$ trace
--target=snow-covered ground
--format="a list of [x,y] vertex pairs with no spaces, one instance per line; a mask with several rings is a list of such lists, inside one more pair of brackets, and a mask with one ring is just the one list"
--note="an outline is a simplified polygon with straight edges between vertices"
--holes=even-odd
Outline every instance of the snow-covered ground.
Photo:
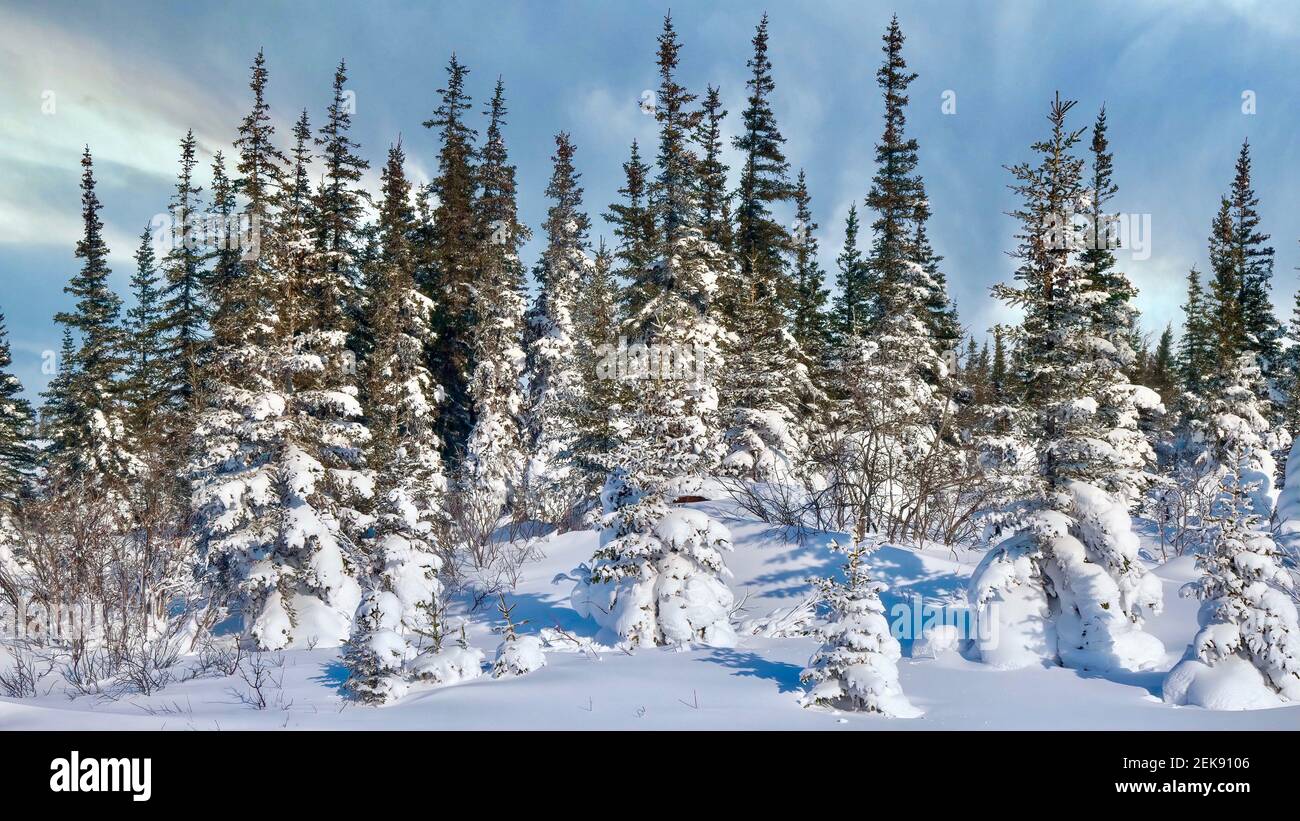
[[[1094,676],[1063,668],[1000,671],[949,652],[912,657],[912,640],[902,640],[901,682],[910,700],[925,713],[913,720],[802,709],[799,673],[815,648],[814,638],[764,638],[743,631],[735,649],[604,651],[597,654],[551,651],[545,668],[521,678],[482,678],[455,686],[415,690],[393,704],[379,708],[357,706],[340,697],[339,686],[345,674],[335,648],[284,652],[273,676],[283,684],[268,688],[269,707],[261,711],[247,704],[248,686],[239,678],[205,677],[172,684],[153,696],[126,696],[113,701],[89,697],[67,698],[56,674],[48,679],[49,695],[21,701],[0,698],[0,729],[26,729],[702,729],[1300,729],[1300,705],[1246,712],[1218,712],[1165,705],[1158,697],[1163,672]],[[807,576],[832,572],[841,559],[827,549],[831,534],[813,534],[795,544],[786,532],[738,515],[729,505],[707,504],[731,528],[737,547],[727,558],[742,622],[797,604],[812,591]],[[596,623],[579,618],[567,601],[573,583],[560,577],[592,554],[597,534],[579,531],[543,541],[541,558],[529,563],[511,600],[523,634],[554,626],[580,638],[595,636]],[[966,583],[981,554],[975,552],[887,547],[871,556],[872,568],[891,588],[884,601],[889,607],[918,595],[929,605],[963,605]],[[1154,569],[1164,585],[1166,609],[1147,626],[1167,647],[1166,670],[1179,659],[1196,628],[1196,602],[1178,597],[1178,588],[1196,573],[1188,556]],[[491,600],[470,615],[469,639],[491,659],[500,638],[490,631],[499,619]]]

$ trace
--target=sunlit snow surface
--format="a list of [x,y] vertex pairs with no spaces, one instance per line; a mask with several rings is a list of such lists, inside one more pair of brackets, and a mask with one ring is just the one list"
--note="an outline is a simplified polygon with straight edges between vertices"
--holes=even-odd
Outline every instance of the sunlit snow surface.
[[[125,696],[113,702],[86,696],[70,701],[56,672],[45,680],[49,695],[22,701],[0,699],[0,728],[5,729],[541,729],[1228,729],[1300,729],[1300,705],[1261,710],[1222,712],[1164,704],[1159,698],[1162,676],[1182,655],[1196,628],[1196,601],[1179,598],[1178,587],[1196,574],[1190,557],[1176,559],[1154,571],[1164,586],[1165,611],[1147,622],[1147,629],[1165,644],[1166,664],[1152,672],[1098,676],[1058,667],[1004,671],[964,659],[940,640],[913,658],[913,641],[903,638],[899,677],[907,696],[925,715],[916,719],[895,719],[801,708],[799,675],[817,643],[811,638],[770,638],[752,634],[753,622],[780,608],[794,608],[812,591],[805,578],[834,571],[842,559],[825,548],[833,534],[813,533],[798,544],[788,533],[745,517],[728,504],[703,504],[733,532],[736,550],[726,556],[741,622],[751,621],[733,649],[640,649],[631,654],[598,648],[595,653],[550,649],[544,667],[523,677],[481,677],[449,687],[414,686],[396,703],[375,709],[345,701],[338,688],[345,674],[336,648],[284,652],[283,689],[272,692],[269,709],[255,710],[239,698],[248,688],[240,679],[207,677],[173,684],[151,697]],[[569,604],[572,582],[557,577],[589,559],[596,542],[595,532],[578,532],[547,540],[540,546],[544,557],[528,565],[513,597],[513,617],[522,635],[556,627],[580,639],[596,636],[597,624],[578,617]],[[938,547],[920,551],[889,547],[876,552],[870,560],[879,578],[891,587],[883,597],[888,608],[919,594],[927,605],[964,606],[966,582],[982,553]],[[494,600],[487,600],[471,617],[468,640],[491,660],[501,638],[490,630],[498,623]]]

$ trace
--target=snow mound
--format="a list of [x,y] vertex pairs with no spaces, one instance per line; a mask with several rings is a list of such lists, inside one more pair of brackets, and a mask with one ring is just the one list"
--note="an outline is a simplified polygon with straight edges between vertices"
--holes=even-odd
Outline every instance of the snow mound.
[[1286,702],[1271,689],[1262,673],[1246,659],[1234,655],[1218,660],[1212,667],[1197,658],[1185,658],[1169,672],[1163,684],[1163,698],[1165,702],[1176,705],[1197,706],[1212,710],[1246,710],[1265,709],[1282,706]]
[[420,654],[409,664],[409,670],[417,680],[444,685],[454,684],[480,677],[483,672],[484,654],[475,648],[456,645],[436,651]]
[[921,638],[914,642],[912,652],[912,658],[924,657],[937,658],[942,655],[954,652],[958,649],[961,639],[961,632],[955,624],[936,624],[925,627]]
[[546,660],[542,639],[534,635],[525,635],[501,643],[497,650],[493,668],[493,677],[526,675],[546,666]]

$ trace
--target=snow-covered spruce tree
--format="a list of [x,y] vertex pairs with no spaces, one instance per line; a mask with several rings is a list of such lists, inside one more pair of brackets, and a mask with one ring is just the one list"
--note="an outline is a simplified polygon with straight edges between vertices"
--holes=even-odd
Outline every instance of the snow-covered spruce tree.
[[[224,154],[219,149],[214,155],[211,167],[210,199],[205,207],[205,218],[220,227],[217,232],[222,232],[240,216],[235,191],[235,182],[229,175]],[[207,261],[211,266],[206,273],[205,280],[207,287],[209,328],[212,323],[212,314],[215,310],[215,294],[224,290],[239,274],[241,244],[237,241],[228,241],[228,234],[218,233],[216,248],[209,252]],[[201,368],[200,377],[204,374]]]
[[18,378],[11,372],[12,358],[4,316],[0,313],[0,544],[5,541],[5,534],[10,530],[12,516],[33,478],[36,456],[32,438],[35,432],[32,410],[27,400],[22,397],[23,387]]
[[832,541],[831,550],[845,553],[844,582],[829,578],[816,580],[828,612],[828,618],[812,631],[822,643],[801,675],[801,680],[813,687],[800,699],[804,706],[819,706],[845,710],[880,713],[888,717],[913,718],[923,714],[908,699],[900,686],[897,662],[902,656],[897,639],[892,635],[880,595],[887,587],[871,578],[866,559],[875,547],[861,522],[852,543],[848,548]]
[[354,390],[338,381],[347,369],[342,345],[307,348],[336,330],[318,323],[336,309],[318,302],[328,285],[317,277],[311,193],[307,169],[310,135],[305,116],[296,124],[293,168],[273,142],[274,131],[265,97],[267,70],[260,52],[252,70],[253,107],[241,124],[236,144],[245,218],[253,229],[256,247],[246,249],[214,293],[212,358],[207,370],[207,405],[194,430],[196,453],[192,467],[197,545],[213,604],[230,606],[242,614],[245,635],[260,648],[273,649],[315,643],[332,646],[347,638],[360,597],[356,551],[337,510],[335,491],[366,484],[349,463],[365,440]]
[[1233,258],[1240,270],[1239,276],[1241,309],[1247,349],[1254,353],[1262,376],[1257,388],[1263,403],[1262,410],[1275,428],[1267,444],[1275,464],[1275,488],[1280,487],[1284,478],[1285,463],[1295,429],[1284,425],[1286,397],[1285,359],[1280,344],[1285,332],[1274,313],[1270,293],[1274,262],[1274,249],[1266,244],[1270,236],[1260,232],[1259,200],[1253,188],[1248,140],[1244,141],[1237,160],[1231,194],[1232,240]]
[[[167,389],[166,406],[172,417],[168,427],[180,442],[189,438],[189,426],[201,405],[199,383],[206,340],[209,304],[205,279],[203,243],[218,244],[217,253],[229,252],[219,246],[221,239],[214,230],[206,236],[198,224],[201,191],[194,179],[197,143],[191,130],[181,141],[180,169],[170,206],[173,225],[179,232],[160,263],[162,274],[160,332],[163,342],[160,353],[167,371]],[[229,196],[219,154],[214,172],[213,195]],[[183,461],[184,452],[174,455]],[[230,227],[222,224],[222,231]]]
[[[448,397],[437,420],[445,454],[458,460],[464,452],[474,418],[469,385],[475,377],[474,340],[475,295],[482,263],[483,220],[475,201],[481,175],[476,168],[475,130],[466,123],[465,114],[472,107],[464,85],[469,71],[453,53],[448,64],[446,87],[438,91],[440,103],[424,126],[437,131],[440,142],[436,172],[423,198],[433,204],[423,216],[415,247],[420,276],[416,280],[437,307],[434,329],[437,335],[434,350],[430,352],[430,369]],[[515,235],[510,233],[512,220],[494,215],[505,223],[508,243],[497,247],[506,260],[517,248]],[[513,189],[506,200],[513,204]]]
[[719,388],[722,415],[726,422],[727,453],[723,461],[724,471],[747,479],[766,480],[788,474],[799,460],[804,446],[799,397],[812,393],[807,358],[789,329],[798,295],[788,262],[794,240],[772,212],[772,207],[792,200],[796,191],[788,178],[789,166],[783,152],[784,137],[780,134],[769,100],[775,88],[768,51],[767,15],[763,15],[752,41],[755,52],[747,64],[750,70],[747,104],[742,114],[743,131],[732,140],[743,161],[736,199],[735,260],[723,259],[721,273],[734,272],[719,278],[717,298],[720,322],[724,323],[723,354],[728,364]]
[[[327,168],[321,189],[314,198],[309,188],[310,134],[305,110],[295,130],[291,184],[279,226],[282,243],[271,248],[280,255],[273,263],[299,291],[282,294],[278,315],[292,354],[288,360],[292,382],[289,406],[297,436],[299,466],[314,475],[309,486],[303,473],[306,502],[314,511],[301,511],[302,535],[289,531],[290,544],[301,538],[310,551],[310,538],[323,528],[331,532],[317,537],[336,544],[346,576],[347,600],[339,599],[339,609],[353,599],[357,570],[356,543],[370,524],[365,511],[374,493],[374,476],[365,466],[364,454],[370,435],[363,421],[354,354],[348,346],[352,335],[352,236],[338,239],[335,232],[350,234],[346,221],[337,216],[343,205],[330,203],[332,196],[347,200],[346,174]],[[320,637],[323,642],[339,641],[343,635]],[[309,586],[318,583],[308,574]]]
[[410,238],[416,220],[410,203],[411,187],[404,170],[405,155],[400,143],[390,148],[382,177],[382,197],[378,218],[379,255],[377,276],[373,279],[366,315],[367,333],[374,343],[366,366],[367,421],[372,434],[366,458],[378,475],[377,501],[396,493],[415,518],[411,525],[422,531],[439,529],[447,483],[434,427],[443,393],[426,364],[427,351],[433,340],[432,324],[435,307],[416,285],[413,274],[415,263]]
[[1265,402],[1264,410],[1271,421],[1275,421],[1276,412],[1270,388],[1275,379],[1280,362],[1279,345],[1282,329],[1274,314],[1269,294],[1274,266],[1274,249],[1266,245],[1270,235],[1260,233],[1259,200],[1253,188],[1249,140],[1243,142],[1235,166],[1234,178],[1228,198],[1230,205],[1230,238],[1227,243],[1240,291],[1242,329],[1247,349],[1255,355],[1263,380],[1257,387],[1265,392],[1259,395]]
[[[1260,350],[1250,326],[1265,321],[1257,317],[1253,318],[1250,292],[1252,279],[1249,244],[1242,242],[1232,200],[1224,196],[1211,228],[1209,255],[1212,272],[1205,309],[1213,347],[1211,366],[1203,380],[1208,403],[1202,416],[1193,420],[1193,452],[1200,446],[1200,458],[1221,466],[1212,422],[1216,407],[1244,378],[1258,399],[1258,412],[1269,423],[1256,429],[1260,438],[1254,459],[1269,478],[1276,475],[1275,456],[1290,445],[1289,433],[1276,424],[1278,412],[1271,398],[1271,392],[1266,371],[1267,358]],[[1266,480],[1260,482],[1254,494],[1254,511],[1265,519],[1270,518],[1276,495],[1275,483]],[[1254,356],[1255,368],[1241,371],[1239,360],[1243,355]]]
[[523,342],[525,313],[523,268],[518,251],[530,234],[517,218],[515,167],[510,164],[502,131],[506,112],[503,85],[499,79],[489,109],[490,122],[478,174],[483,189],[475,206],[478,243],[478,275],[470,286],[474,313],[471,335],[471,358],[473,370],[468,389],[474,417],[458,479],[458,497],[464,509],[458,520],[473,524],[478,539],[490,533],[499,518],[508,508],[518,513],[522,499],[519,492],[526,461],[521,420],[525,409],[521,378],[526,363]]
[[18,616],[26,612],[27,586],[24,578],[27,568],[21,557],[16,519],[20,503],[28,496],[36,465],[36,451],[31,439],[35,434],[33,413],[29,403],[22,396],[23,388],[18,378],[10,371],[12,360],[4,316],[0,313],[0,614],[8,609],[13,611],[15,636],[19,632],[22,619]]
[[[722,156],[724,148],[722,123],[728,112],[722,108],[719,87],[707,86],[695,140],[701,149],[700,168],[699,219],[704,238],[717,246],[723,254],[732,254],[734,246],[734,230],[731,203],[733,196],[727,189],[728,166],[723,162]],[[727,291],[725,284],[720,283],[719,291]]]
[[[897,538],[928,535],[931,508],[941,508],[950,484],[946,477],[962,466],[953,441],[953,379],[934,333],[933,300],[948,302],[941,282],[930,275],[938,261],[920,232],[913,222],[928,215],[928,208],[918,209],[923,194],[916,170],[917,141],[905,137],[906,89],[915,76],[908,72],[902,55],[903,35],[894,19],[883,38],[885,59],[876,76],[885,98],[885,129],[876,150],[877,168],[865,203],[875,212],[871,251],[862,261],[851,244],[841,256],[841,280],[848,288],[841,312],[832,383],[832,428],[820,446],[832,497],[844,524],[865,518],[869,527]],[[848,227],[856,234],[856,215]]]
[[545,224],[547,244],[535,272],[540,289],[529,317],[527,372],[530,393],[526,421],[528,463],[525,472],[526,506],[531,518],[559,525],[579,500],[585,483],[573,464],[573,450],[579,434],[578,417],[587,384],[580,365],[576,315],[587,307],[578,305],[582,286],[594,264],[586,249],[590,220],[582,210],[582,189],[572,160],[576,149],[567,133],[557,134],[552,176],[545,193],[552,201]]
[[832,308],[831,321],[833,338],[837,344],[842,344],[848,335],[861,333],[866,327],[871,315],[871,295],[874,290],[869,278],[869,272],[858,244],[860,228],[856,203],[851,203],[846,218],[842,250],[836,259],[836,279],[837,289]]
[[1283,558],[1254,502],[1260,498],[1259,484],[1272,479],[1259,465],[1261,429],[1267,429],[1254,388],[1259,379],[1256,355],[1246,351],[1230,369],[1234,375],[1215,398],[1211,420],[1216,458],[1221,467],[1219,497],[1206,524],[1211,530],[1208,547],[1196,558],[1203,575],[1183,591],[1201,598],[1200,629],[1182,661],[1165,677],[1163,699],[1174,704],[1192,704],[1212,709],[1244,709],[1277,706],[1279,694],[1286,701],[1300,701],[1300,623],[1291,591],[1294,581],[1282,564]]
[[[570,598],[579,615],[592,618],[602,627],[600,641],[610,644],[683,646],[696,642],[713,646],[732,647],[737,639],[729,617],[735,598],[719,577],[728,575],[722,555],[732,548],[729,530],[700,510],[673,505],[671,487],[676,477],[652,474],[665,462],[665,448],[643,438],[639,445],[626,444],[616,452],[620,465],[610,476],[602,492],[603,525],[599,546],[590,564],[577,568],[578,582]],[[645,414],[644,407],[633,407],[632,414]]]
[[144,449],[144,440],[158,437],[163,433],[159,425],[169,394],[164,361],[160,354],[165,350],[165,343],[161,335],[161,311],[158,273],[151,232],[147,227],[142,234],[135,254],[136,269],[130,281],[135,304],[126,312],[124,347],[126,358],[121,386],[125,417],[130,434],[138,449]]
[[654,263],[658,232],[649,198],[650,167],[642,161],[638,144],[634,139],[631,146],[629,160],[623,164],[625,183],[618,191],[624,200],[609,206],[604,218],[611,226],[617,241],[615,255],[617,262],[616,273],[628,283],[620,294],[621,313],[625,316],[636,313],[653,295],[655,282],[649,273]]
[[512,616],[515,605],[507,606],[502,595],[498,607],[504,623],[501,631],[504,638],[497,649],[493,667],[493,677],[500,678],[506,676],[522,676],[533,672],[547,665],[541,638],[535,635],[518,635]]
[[[348,77],[345,61],[340,60],[334,74],[326,121],[315,140],[321,151],[322,176],[315,195],[313,232],[318,256],[316,264],[324,269],[322,279],[328,289],[336,292],[323,300],[324,305],[338,305],[349,330],[360,321],[364,301],[359,292],[362,280],[359,263],[361,223],[371,195],[359,185],[364,172],[370,164],[356,153],[360,147],[350,136],[352,104],[346,85]],[[337,320],[331,320],[331,327],[340,325]]]
[[1149,669],[1163,662],[1164,649],[1158,639],[1140,630],[1143,617],[1161,608],[1161,583],[1140,564],[1138,544],[1124,500],[1107,492],[1103,486],[1122,459],[1107,440],[1108,423],[1100,417],[1098,395],[1111,383],[1117,365],[1113,358],[1095,355],[1106,343],[1095,335],[1091,283],[1078,259],[1079,237],[1063,226],[1085,192],[1082,180],[1083,161],[1072,154],[1082,132],[1067,129],[1066,116],[1075,103],[1056,97],[1050,111],[1051,135],[1033,145],[1040,162],[1011,167],[1023,204],[1011,213],[1021,224],[1016,252],[1018,286],[999,284],[994,293],[1025,313],[1016,335],[1020,376],[1025,392],[1019,424],[1036,449],[1038,466],[1030,492],[1023,500],[1018,532],[988,552],[972,577],[969,594],[982,619],[991,620],[990,639],[977,642],[983,661],[1004,668],[1045,662],[1090,669]]
[[602,242],[598,247],[591,266],[585,268],[579,286],[583,309],[574,317],[577,340],[577,359],[584,386],[576,414],[577,435],[573,448],[573,462],[579,472],[584,497],[597,495],[605,476],[613,469],[612,456],[616,442],[615,423],[621,413],[623,386],[614,370],[619,325],[618,308],[619,288],[613,272],[614,256]]
[[992,330],[994,342],[989,363],[986,399],[969,407],[971,447],[975,466],[984,478],[978,491],[985,497],[978,514],[982,543],[992,544],[1001,540],[1007,527],[1014,527],[1016,519],[1015,503],[1030,493],[1036,466],[1036,455],[1019,422],[1022,417],[1021,392],[1011,369],[1012,354],[1009,350],[1009,335],[1006,328],[998,324]]
[[653,263],[646,269],[628,271],[633,280],[627,286],[622,328],[630,346],[645,345],[645,356],[635,363],[629,355],[628,378],[646,383],[638,387],[644,398],[653,392],[661,402],[646,404],[661,421],[654,423],[671,439],[671,451],[679,456],[678,474],[683,491],[698,484],[698,479],[718,463],[721,451],[716,382],[720,366],[722,333],[714,309],[719,272],[727,262],[716,246],[702,238],[697,201],[699,163],[688,138],[696,129],[702,112],[689,109],[694,97],[674,79],[680,46],[670,17],[666,17],[658,48],[660,82],[655,116],[660,126],[660,142],[656,163],[657,173],[647,192],[656,232],[651,248]]
[[1136,355],[1129,341],[1130,330],[1138,323],[1138,313],[1133,301],[1138,292],[1126,275],[1116,267],[1113,226],[1118,218],[1106,212],[1106,206],[1118,189],[1113,180],[1113,159],[1107,136],[1106,114],[1103,106],[1093,125],[1090,147],[1092,162],[1083,201],[1088,207],[1090,230],[1078,259],[1088,281],[1085,288],[1092,305],[1093,332],[1099,344],[1093,355],[1112,361],[1097,392],[1097,417],[1105,428],[1105,439],[1114,454],[1108,474],[1103,477],[1102,488],[1133,509],[1154,477],[1155,452],[1140,425],[1142,412],[1163,414],[1162,398],[1130,377],[1136,367]]
[[811,363],[824,364],[830,342],[830,315],[827,310],[829,292],[825,285],[825,274],[819,263],[819,245],[815,232],[819,226],[813,219],[810,196],[806,183],[805,172],[801,169],[798,174],[794,192],[796,236],[792,256],[795,285],[795,296],[792,313],[791,334]]
[[691,96],[674,79],[680,46],[669,17],[659,38],[660,89],[656,114],[661,127],[658,173],[654,185],[659,258],[649,270],[634,271],[634,294],[623,326],[628,337],[658,353],[646,367],[630,367],[622,374],[627,392],[612,471],[602,492],[603,526],[600,545],[590,565],[578,568],[579,581],[571,597],[575,610],[601,624],[605,642],[635,645],[683,645],[694,642],[728,647],[737,640],[728,615],[735,599],[718,577],[726,573],[722,554],[731,547],[729,531],[700,510],[676,506],[673,501],[684,489],[693,487],[712,465],[714,435],[711,423],[716,404],[712,383],[717,366],[717,329],[708,312],[716,283],[717,247],[702,239],[694,199],[696,159],[685,142],[694,119],[687,108]]
[[939,265],[943,259],[933,248],[928,238],[928,222],[932,214],[928,198],[925,192],[923,180],[918,174],[916,181],[916,193],[911,221],[910,259],[918,266],[917,277],[923,322],[941,352],[956,351],[962,332],[956,308],[948,293],[946,276]]
[[83,171],[81,180],[83,236],[77,243],[76,255],[84,264],[63,290],[77,299],[71,310],[56,313],[55,320],[73,333],[79,343],[67,358],[58,362],[63,378],[52,383],[48,391],[45,438],[51,442],[47,452],[49,479],[58,487],[83,480],[123,499],[128,479],[138,471],[139,463],[132,451],[121,402],[119,376],[125,364],[125,334],[119,322],[122,301],[109,286],[108,248],[104,241],[90,151],[87,146],[81,160]]
[[440,635],[441,623],[438,540],[443,537],[442,503],[446,485],[434,427],[440,391],[426,365],[426,350],[432,339],[433,303],[415,286],[410,236],[415,223],[410,186],[404,171],[404,153],[400,144],[391,147],[382,174],[382,194],[378,222],[379,252],[365,316],[366,333],[373,346],[366,368],[367,423],[371,433],[366,462],[375,472],[375,512],[368,547],[369,569],[344,659],[350,673],[347,688],[361,700],[378,704],[402,693],[406,686],[405,663],[416,654],[405,637],[412,633]]
[[[361,269],[358,258],[362,217],[372,198],[360,185],[360,178],[370,164],[356,154],[359,147],[350,135],[351,104],[346,91],[346,66],[341,60],[332,79],[332,92],[326,120],[314,142],[320,147],[321,176],[309,206],[302,208],[307,234],[302,241],[311,243],[311,255],[305,259],[304,283],[307,312],[305,324],[296,329],[295,350],[303,362],[322,365],[297,388],[297,400],[309,418],[312,450],[329,476],[321,492],[329,496],[326,506],[336,516],[351,541],[359,540],[369,525],[365,512],[373,496],[373,476],[365,464],[365,450],[370,434],[364,423],[357,364],[357,329],[365,306],[360,295]],[[310,161],[304,146],[295,151],[295,172],[305,171]]]
[[[350,675],[345,687],[364,702],[381,703],[404,693],[411,674],[406,664],[417,656],[406,635],[418,633],[438,639],[442,637],[442,585],[437,576],[443,562],[436,552],[436,533],[428,519],[429,512],[421,507],[430,488],[420,485],[420,470],[428,481],[429,465],[417,463],[399,443],[393,451],[382,445],[389,460],[376,472],[377,500],[369,558],[370,574],[355,614],[343,658]],[[419,444],[405,437],[404,430],[398,437],[407,443],[410,452],[419,453]],[[427,652],[436,655],[441,648],[435,646]]]

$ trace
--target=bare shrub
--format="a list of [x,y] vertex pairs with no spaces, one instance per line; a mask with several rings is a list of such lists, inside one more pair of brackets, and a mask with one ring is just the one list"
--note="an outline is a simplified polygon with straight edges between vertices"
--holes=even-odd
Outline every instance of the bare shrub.
[[74,641],[64,659],[60,671],[70,698],[87,695],[103,696],[118,674],[120,665],[120,654],[111,651],[108,647],[101,645],[89,645],[84,641]]
[[720,483],[734,502],[743,510],[764,522],[798,531],[801,537],[804,530],[813,525],[811,498],[801,483],[792,476],[783,476],[769,482],[756,482],[733,477],[721,478]]
[[282,653],[278,652],[272,656],[264,652],[255,652],[244,658],[237,666],[237,673],[248,689],[241,691],[232,689],[233,693],[241,702],[258,710],[266,710],[271,707],[287,710],[292,706],[292,700],[287,700],[283,692],[283,685],[285,658]]
[[1160,480],[1149,489],[1143,501],[1144,513],[1156,526],[1162,558],[1167,560],[1170,549],[1178,557],[1205,544],[1206,536],[1202,523],[1210,513],[1219,494],[1216,471],[1217,467],[1211,459],[1181,459],[1176,466],[1174,480]]
[[148,696],[170,684],[175,678],[175,668],[181,656],[181,641],[170,633],[152,638],[141,635],[128,636],[124,643],[118,672],[114,682],[119,691],[130,691]]
[[238,672],[239,666],[244,657],[244,649],[238,640],[222,640],[206,633],[198,640],[196,663],[186,675],[186,680],[198,678],[209,674],[224,677],[234,676]]
[[12,669],[0,673],[0,695],[16,699],[34,698],[41,694],[39,688],[42,679],[53,671],[55,664],[50,658],[36,651],[30,643],[25,641],[16,641],[4,644],[7,653],[12,661]]

